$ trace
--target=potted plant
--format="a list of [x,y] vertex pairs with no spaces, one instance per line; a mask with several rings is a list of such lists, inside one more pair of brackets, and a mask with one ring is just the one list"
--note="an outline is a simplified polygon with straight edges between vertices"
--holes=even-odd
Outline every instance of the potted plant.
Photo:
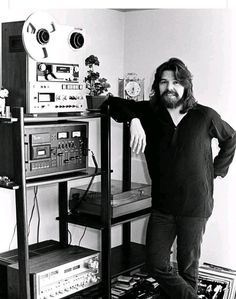
[[99,58],[93,55],[89,55],[85,60],[85,64],[88,68],[87,75],[85,78],[86,87],[88,91],[89,91],[87,97],[86,95],[87,101],[88,110],[95,110],[99,109],[101,105],[104,101],[106,97],[106,93],[111,86],[108,82],[106,78],[102,78],[100,77],[100,73],[95,70],[95,66],[99,66],[100,64],[98,59]]

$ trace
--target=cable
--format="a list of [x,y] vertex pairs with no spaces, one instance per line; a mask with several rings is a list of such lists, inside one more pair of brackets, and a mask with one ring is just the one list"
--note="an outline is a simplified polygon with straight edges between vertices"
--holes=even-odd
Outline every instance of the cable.
[[[93,162],[95,166],[95,170],[87,187],[87,188],[84,193],[80,200],[82,200],[86,199],[86,197],[96,175],[98,171],[98,165],[94,152],[91,150],[89,149],[87,150],[91,152]],[[81,242],[85,235],[87,228],[88,227],[85,227],[81,237],[79,241],[78,246],[82,245],[81,244]]]
[[92,155],[92,157],[95,167],[95,173],[97,173],[98,167],[98,163],[97,163],[95,155],[93,151],[89,149],[87,150],[90,151]]
[[[38,223],[38,227],[37,232],[38,230],[37,237],[37,242],[39,242],[39,227],[40,221],[39,208],[38,201],[37,197],[38,187],[34,187],[34,198],[33,207],[32,207],[29,221],[28,226],[28,231],[27,236],[29,236],[30,232],[30,228],[34,212],[35,208],[35,206],[37,206],[38,218],[39,219]],[[13,232],[9,245],[9,249],[10,251],[11,245],[12,243],[16,232],[17,224],[15,224]]]
[[40,226],[41,219],[40,215],[39,204],[37,195],[38,191],[38,186],[35,186],[34,188],[34,192],[36,201],[37,213],[38,217],[37,232],[37,243],[39,243]]
[[93,163],[94,161],[95,169],[94,174],[93,174],[89,183],[86,190],[85,191],[81,199],[81,200],[85,199],[88,193],[88,191],[89,191],[95,177],[98,171],[98,164],[95,156],[93,151],[89,149],[87,150],[91,152]]
[[35,209],[36,203],[35,190],[34,193],[34,200],[33,198],[34,202],[33,200],[33,205],[30,216],[28,227],[28,237],[30,233],[30,227],[33,216],[34,211]]
[[79,241],[78,246],[82,245],[81,244],[81,242],[84,236],[87,229],[87,227],[85,227],[82,235]]
[[68,227],[69,240],[69,245],[73,244],[72,243],[72,234],[70,230],[69,229]]
[[40,215],[38,199],[37,195],[38,193],[38,186],[34,186],[34,199],[33,206],[32,208],[30,217],[28,227],[28,237],[30,233],[30,228],[34,212],[36,206],[37,215],[38,215],[37,232],[36,237],[37,235],[37,243],[39,243],[39,238],[40,222]]
[[12,236],[11,240],[9,244],[9,249],[10,251],[11,245],[12,244],[16,231],[17,225],[15,224]]
[[78,208],[82,200],[86,200],[86,197],[89,191],[91,186],[98,171],[98,165],[94,152],[91,150],[89,149],[87,150],[91,152],[93,162],[95,166],[95,169],[93,174],[91,178],[85,191],[82,196],[78,199],[77,200],[76,204],[74,205],[72,209],[70,209],[70,213],[75,214],[79,213],[78,212]]

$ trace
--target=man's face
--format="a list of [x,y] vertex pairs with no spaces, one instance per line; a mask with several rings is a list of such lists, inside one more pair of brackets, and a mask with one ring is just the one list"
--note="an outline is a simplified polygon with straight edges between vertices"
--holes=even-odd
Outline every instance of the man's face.
[[167,71],[163,71],[160,82],[159,83],[159,88],[161,99],[164,104],[167,108],[175,108],[182,104],[181,100],[183,96],[184,92],[184,86],[180,84],[180,83],[175,77],[175,76],[174,72],[170,70],[165,70]]

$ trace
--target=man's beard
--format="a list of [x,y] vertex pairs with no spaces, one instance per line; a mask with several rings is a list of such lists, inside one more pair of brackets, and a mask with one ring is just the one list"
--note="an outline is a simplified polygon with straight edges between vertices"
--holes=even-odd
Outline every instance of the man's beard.
[[178,107],[183,104],[183,97],[181,98],[179,98],[179,94],[174,91],[166,91],[160,96],[160,100],[163,105],[167,108],[173,109]]

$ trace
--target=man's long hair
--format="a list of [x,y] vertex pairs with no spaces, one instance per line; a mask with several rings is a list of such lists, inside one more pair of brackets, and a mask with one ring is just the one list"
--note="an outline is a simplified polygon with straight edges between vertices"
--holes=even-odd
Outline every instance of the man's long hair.
[[159,101],[160,96],[159,85],[160,79],[161,81],[162,73],[165,71],[173,71],[175,76],[176,80],[178,80],[183,87],[184,85],[184,92],[182,100],[183,106],[180,112],[182,113],[186,113],[189,109],[193,108],[197,103],[193,95],[192,73],[191,75],[191,73],[186,66],[180,59],[176,58],[170,58],[170,59],[159,66],[156,70],[154,81],[152,85],[152,91],[150,97],[151,102],[154,102]]

